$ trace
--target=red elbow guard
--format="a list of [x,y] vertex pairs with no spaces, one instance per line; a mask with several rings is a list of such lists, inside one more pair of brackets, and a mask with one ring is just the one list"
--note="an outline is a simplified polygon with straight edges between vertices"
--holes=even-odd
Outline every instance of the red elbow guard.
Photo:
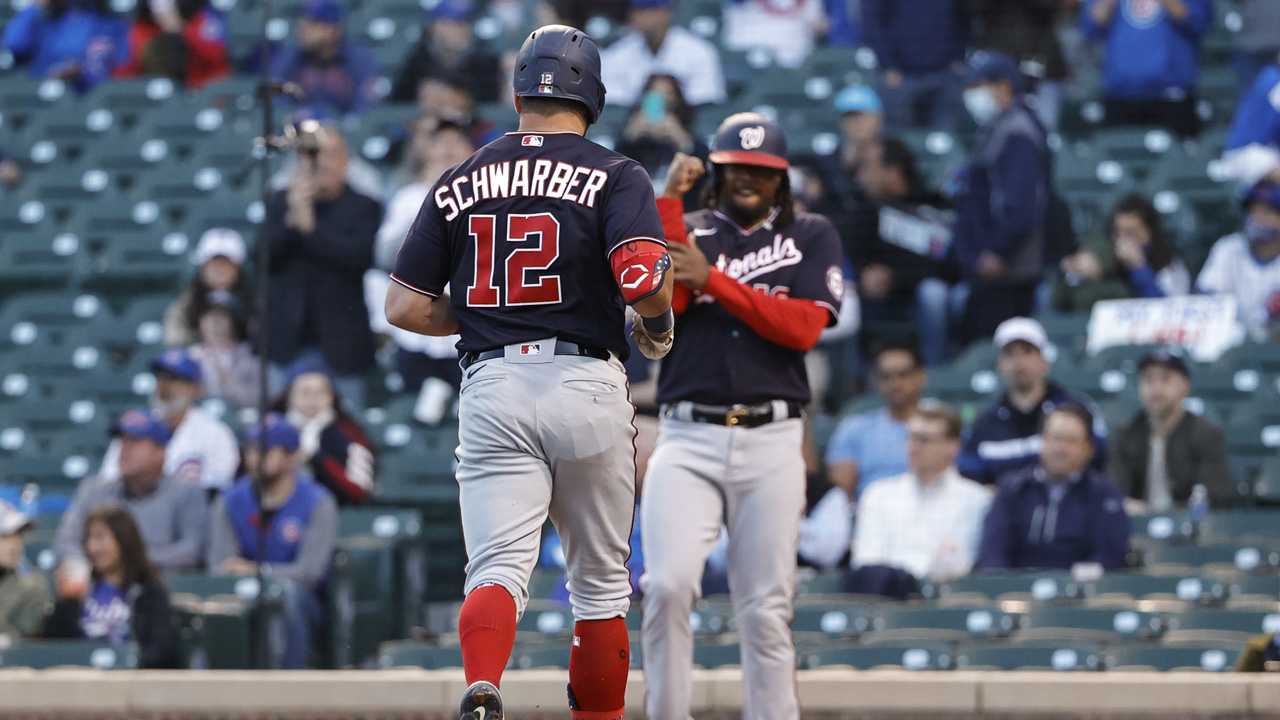
[[626,303],[630,305],[656,292],[662,287],[665,275],[671,264],[670,257],[663,246],[655,242],[646,240],[637,240],[628,242],[616,248],[611,257],[611,264],[614,275]]

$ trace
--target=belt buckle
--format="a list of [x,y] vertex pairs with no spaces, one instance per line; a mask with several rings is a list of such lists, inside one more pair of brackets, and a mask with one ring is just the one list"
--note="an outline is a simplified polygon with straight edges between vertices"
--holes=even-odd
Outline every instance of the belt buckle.
[[726,411],[726,426],[733,427],[739,425],[744,417],[747,417],[750,413],[750,409],[743,407],[736,407]]

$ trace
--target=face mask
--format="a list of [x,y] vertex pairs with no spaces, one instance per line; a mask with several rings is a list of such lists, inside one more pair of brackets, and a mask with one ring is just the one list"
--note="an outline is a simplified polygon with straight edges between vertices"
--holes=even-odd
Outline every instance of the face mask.
[[176,397],[166,401],[162,400],[157,396],[153,395],[150,403],[152,411],[159,416],[166,419],[174,417],[183,413],[192,407],[193,402],[191,398],[184,396]]
[[982,86],[965,89],[963,96],[963,101],[967,110],[979,125],[987,125],[999,112],[1000,108],[990,88]]
[[1246,217],[1244,225],[1244,233],[1246,237],[1251,245],[1266,244],[1280,240],[1280,229],[1262,225],[1253,220],[1251,217]]

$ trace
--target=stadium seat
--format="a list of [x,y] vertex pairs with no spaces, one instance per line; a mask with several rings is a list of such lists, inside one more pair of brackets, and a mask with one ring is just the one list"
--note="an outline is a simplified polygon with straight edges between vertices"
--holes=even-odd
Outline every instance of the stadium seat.
[[66,666],[81,666],[105,670],[110,669],[136,669],[138,665],[138,647],[134,644],[121,645],[88,640],[41,640],[21,642],[0,651],[0,667],[27,667],[35,669],[43,669]]
[[1111,572],[1085,586],[1086,597],[1096,597],[1102,595],[1126,595],[1135,599],[1151,599],[1178,600],[1186,602],[1212,602],[1224,600],[1228,592],[1224,581],[1208,577],[1174,575],[1170,576],[1159,576],[1130,572]]
[[1016,617],[990,605],[963,607],[940,607],[885,604],[874,609],[868,632],[862,638],[863,643],[950,642],[1006,637],[1017,628]]
[[1265,633],[1272,634],[1280,632],[1280,606],[1269,612],[1236,610],[1198,609],[1172,616],[1167,620],[1169,629],[1165,637],[1165,642],[1183,644],[1202,642],[1234,642],[1245,643],[1253,636]]
[[1209,514],[1201,523],[1199,531],[1203,541],[1226,542],[1240,541],[1248,538],[1271,539],[1280,539],[1280,511],[1256,510],[1258,511],[1232,511]]
[[396,544],[393,539],[368,535],[340,537],[331,563],[330,604],[336,611],[330,614],[335,666],[361,665],[376,653],[379,645],[402,634],[404,620],[400,614],[403,597],[397,591],[400,587],[397,580]]
[[379,648],[378,657],[378,665],[383,668],[402,667],[409,666],[429,669],[462,668],[462,657],[460,645],[442,645],[410,640],[401,640],[382,643]]
[[1030,610],[1021,620],[1021,626],[1017,634],[1018,640],[1053,640],[1058,641],[1077,640],[1091,642],[1121,642],[1133,639],[1144,640],[1159,636],[1163,630],[1161,618],[1158,614],[1131,610],[1118,610],[1095,608],[1077,608],[1037,607]]
[[695,644],[693,661],[694,665],[709,669],[713,669],[725,666],[735,666],[741,664],[741,651],[738,642],[720,643],[700,642]]
[[75,288],[89,272],[88,251],[75,235],[70,233],[50,234],[39,229],[23,228],[4,233],[0,249],[0,296],[7,297],[15,293],[36,290]]
[[1273,458],[1267,461],[1262,467],[1253,487],[1255,501],[1260,505],[1273,507],[1280,506],[1280,459]]
[[1123,669],[1170,671],[1175,670],[1200,670],[1212,672],[1232,671],[1243,647],[1227,643],[1177,646],[1134,644],[1109,647],[1102,655],[1105,668],[1110,670]]
[[954,653],[948,645],[935,643],[931,644],[915,644],[837,647],[814,650],[799,657],[801,666],[809,669],[827,666],[848,666],[862,670],[889,668],[913,670],[946,670],[952,666]]
[[1010,572],[979,572],[960,579],[938,583],[928,581],[922,582],[922,593],[925,598],[946,601],[954,596],[996,599],[1018,599],[1032,601],[1057,601],[1074,599],[1080,596],[1082,589],[1069,573],[1063,572],[1024,573]]
[[1219,571],[1231,572],[1237,570],[1248,572],[1254,571],[1260,568],[1272,567],[1271,557],[1280,558],[1280,542],[1269,547],[1234,544],[1181,546],[1153,546],[1146,551],[1144,561],[1145,566],[1175,566],[1188,569],[1197,568],[1212,572]]
[[205,619],[209,664],[210,668],[245,667],[246,651],[248,647],[248,668],[280,668],[283,656],[282,591],[279,585],[268,581],[265,586],[256,577],[230,577],[196,574],[166,575],[165,582],[175,602],[204,602],[201,611]]
[[567,639],[548,642],[527,643],[523,642],[517,643],[513,649],[508,667],[515,669],[548,668],[568,669],[572,649]]
[[865,608],[845,601],[837,601],[818,605],[806,602],[795,607],[791,624],[793,633],[826,638],[854,638],[869,630],[870,622]]
[[393,614],[398,620],[398,633],[407,636],[421,623],[421,600],[424,589],[425,560],[422,539],[422,516],[417,510],[403,508],[347,507],[339,511],[339,537],[366,535],[388,539],[394,543],[396,565]]
[[544,638],[567,638],[572,635],[575,621],[571,609],[563,604],[550,601],[531,601],[517,624],[517,632]]
[[1068,641],[1061,643],[1039,643],[961,646],[955,653],[955,668],[962,670],[1045,670],[1068,671],[1092,671],[1100,669],[1101,660],[1097,646]]

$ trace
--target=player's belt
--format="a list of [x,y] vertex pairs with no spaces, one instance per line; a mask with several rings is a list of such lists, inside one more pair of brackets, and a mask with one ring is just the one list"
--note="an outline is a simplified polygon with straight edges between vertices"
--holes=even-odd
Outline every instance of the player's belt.
[[777,421],[802,417],[802,407],[800,403],[776,400],[753,405],[715,406],[699,404],[687,401],[663,405],[661,409],[662,417],[692,422],[697,422],[734,427],[753,428]]
[[[554,354],[559,355],[580,356],[603,360],[608,360],[611,356],[607,349],[582,346],[572,342],[561,340],[557,340],[555,345]],[[477,352],[468,352],[463,354],[460,359],[460,365],[463,370],[478,362],[505,357],[505,348],[499,348],[492,350]]]

